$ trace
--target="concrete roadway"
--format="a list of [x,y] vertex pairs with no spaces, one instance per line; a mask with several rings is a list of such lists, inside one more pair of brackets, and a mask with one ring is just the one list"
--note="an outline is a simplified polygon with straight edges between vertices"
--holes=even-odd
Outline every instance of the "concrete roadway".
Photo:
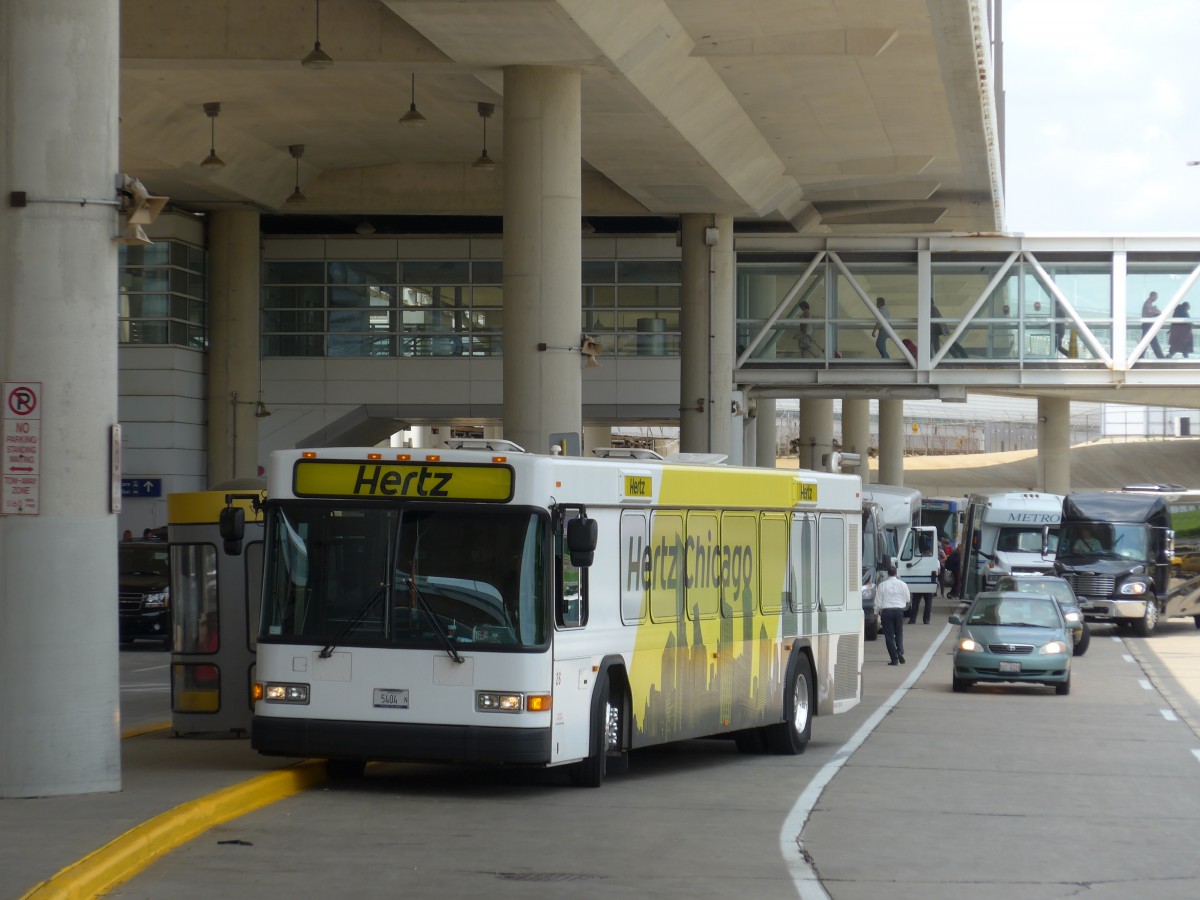
[[[1192,898],[1200,895],[1200,859],[1193,836],[1200,830],[1200,633],[1190,619],[1170,621],[1148,642],[1097,627],[1089,653],[1076,659],[1071,696],[1036,687],[978,687],[968,694],[951,693],[945,607],[931,625],[908,626],[907,666],[888,667],[882,640],[867,645],[865,702],[849,714],[816,720],[813,744],[800,758],[740,756],[729,741],[699,741],[634,753],[629,775],[611,778],[600,790],[571,789],[559,773],[481,770],[419,765],[379,765],[359,783],[326,783],[214,828],[154,864],[108,895],[122,898],[301,897],[307,896],[555,898],[561,897],[750,898],[932,898],[987,897]],[[817,800],[806,825],[805,790]],[[806,857],[821,881],[806,880]],[[792,851],[802,827],[802,851]],[[846,748],[858,732],[859,749]]]

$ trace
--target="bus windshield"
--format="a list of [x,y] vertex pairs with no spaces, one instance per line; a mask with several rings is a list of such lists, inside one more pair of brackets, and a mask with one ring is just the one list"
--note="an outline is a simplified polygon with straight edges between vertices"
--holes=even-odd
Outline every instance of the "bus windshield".
[[1121,557],[1136,560],[1149,559],[1149,529],[1143,524],[1114,524],[1106,522],[1070,522],[1063,525],[1058,542],[1058,555],[1065,557],[1081,555],[1114,558]]
[[397,507],[340,507],[324,504],[286,503],[269,507],[260,641],[351,646],[445,648],[446,637],[455,648],[490,646],[512,648],[545,646],[548,633],[546,518],[530,511]]

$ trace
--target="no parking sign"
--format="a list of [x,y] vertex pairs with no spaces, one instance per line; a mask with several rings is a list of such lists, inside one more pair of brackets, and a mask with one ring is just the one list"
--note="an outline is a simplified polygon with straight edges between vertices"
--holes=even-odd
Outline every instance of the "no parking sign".
[[0,515],[39,515],[41,394],[42,382],[5,382],[3,389],[3,483],[0,498]]

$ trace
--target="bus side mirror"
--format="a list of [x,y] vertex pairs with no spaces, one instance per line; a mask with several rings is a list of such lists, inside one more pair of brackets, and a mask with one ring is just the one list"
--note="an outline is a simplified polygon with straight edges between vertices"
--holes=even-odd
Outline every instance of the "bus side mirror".
[[598,540],[598,527],[595,520],[588,518],[577,517],[567,520],[567,544],[570,555],[571,564],[578,568],[586,568],[592,564]]
[[1050,541],[1049,526],[1044,526],[1042,530],[1041,539],[1041,555],[1045,558],[1048,554]]
[[1175,556],[1174,544],[1175,534],[1174,530],[1168,529],[1164,533],[1163,552],[1163,562],[1170,564]]
[[240,555],[244,538],[245,512],[241,507],[226,507],[220,511],[218,523],[220,534],[224,542],[224,552],[228,555]]

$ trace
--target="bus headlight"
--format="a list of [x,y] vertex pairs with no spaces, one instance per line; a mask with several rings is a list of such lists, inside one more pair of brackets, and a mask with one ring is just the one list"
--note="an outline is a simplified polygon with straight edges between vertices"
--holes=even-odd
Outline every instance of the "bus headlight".
[[520,712],[523,708],[523,696],[518,693],[508,693],[476,691],[476,711],[497,712]]
[[1120,586],[1119,593],[1123,595],[1142,595],[1146,593],[1147,587],[1144,582],[1126,582]]
[[309,704],[309,686],[305,684],[273,683],[264,683],[263,688],[263,699],[269,703]]

